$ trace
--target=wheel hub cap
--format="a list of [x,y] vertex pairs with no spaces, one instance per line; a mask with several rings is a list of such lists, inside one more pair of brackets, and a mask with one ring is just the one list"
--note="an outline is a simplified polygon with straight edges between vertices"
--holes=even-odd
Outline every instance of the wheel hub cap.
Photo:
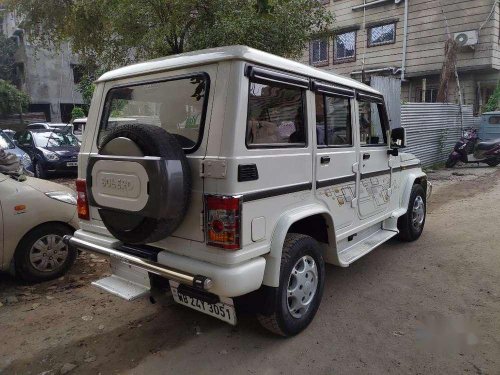
[[423,200],[421,196],[417,196],[414,201],[412,213],[412,225],[413,225],[415,229],[420,229],[423,224],[425,216],[425,205]]
[[64,244],[61,236],[52,234],[39,238],[35,243],[34,243],[29,253],[29,259],[32,266],[37,270],[43,272],[50,272],[55,270],[62,266],[68,255],[68,247]]
[[308,255],[306,255],[299,259],[293,268],[288,282],[287,291],[287,304],[290,314],[295,318],[300,318],[307,312],[316,293],[318,285],[318,272],[316,264],[313,258]]

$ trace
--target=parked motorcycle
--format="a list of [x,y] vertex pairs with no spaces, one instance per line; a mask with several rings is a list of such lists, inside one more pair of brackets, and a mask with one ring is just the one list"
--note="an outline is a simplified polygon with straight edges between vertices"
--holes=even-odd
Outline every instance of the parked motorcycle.
[[469,128],[464,130],[463,134],[459,141],[457,142],[447,160],[445,166],[448,168],[454,167],[459,160],[465,163],[485,163],[492,167],[500,164],[500,139],[497,139],[485,141],[480,141],[476,129],[472,128]]

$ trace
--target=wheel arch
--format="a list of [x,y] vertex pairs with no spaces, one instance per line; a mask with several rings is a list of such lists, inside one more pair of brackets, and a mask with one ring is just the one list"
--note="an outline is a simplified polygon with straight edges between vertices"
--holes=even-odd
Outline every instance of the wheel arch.
[[279,283],[282,251],[286,236],[290,232],[303,234],[311,236],[318,241],[324,250],[325,259],[336,259],[337,257],[334,221],[328,209],[321,205],[317,204],[313,204],[305,207],[303,206],[286,212],[282,214],[277,223],[272,234],[270,251],[266,256],[266,266],[263,281],[264,286],[277,287]]
[[39,229],[41,227],[48,225],[61,225],[72,231],[74,231],[78,229],[73,227],[73,226],[66,222],[60,221],[49,221],[36,225],[37,226],[31,228],[24,233],[20,238],[12,254],[12,257],[10,261],[10,265],[11,267],[14,263],[17,252],[19,251],[20,245],[29,234],[35,230]]
[[407,175],[405,185],[403,193],[401,197],[401,207],[407,208],[408,202],[409,201],[413,185],[420,184],[423,188],[427,195],[427,175],[422,171],[417,172],[412,172]]

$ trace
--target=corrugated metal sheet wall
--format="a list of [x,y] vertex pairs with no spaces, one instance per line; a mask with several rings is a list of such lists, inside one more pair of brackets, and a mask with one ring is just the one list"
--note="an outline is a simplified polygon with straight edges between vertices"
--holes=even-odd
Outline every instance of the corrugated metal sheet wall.
[[[421,161],[423,166],[428,166],[445,161],[459,137],[460,139],[462,127],[461,121],[460,106],[455,104],[439,103],[409,103],[401,105],[401,125],[406,128],[407,136],[407,149],[404,150],[415,154]],[[464,123],[463,128],[477,126],[477,121],[473,114],[473,110],[472,106],[462,106]]]

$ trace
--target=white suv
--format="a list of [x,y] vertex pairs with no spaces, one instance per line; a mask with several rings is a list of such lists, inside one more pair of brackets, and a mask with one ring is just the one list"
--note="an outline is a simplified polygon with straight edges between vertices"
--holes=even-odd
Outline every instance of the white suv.
[[[414,155],[398,153],[405,141],[404,129],[390,129],[383,98],[377,91],[359,82],[246,47],[234,46],[184,54],[126,67],[104,74],[97,82],[79,159],[78,202],[81,230],[65,239],[67,243],[84,250],[110,255],[113,275],[94,283],[112,293],[130,299],[147,294],[158,279],[168,279],[175,301],[236,325],[235,302],[253,306],[262,324],[274,332],[286,336],[298,333],[311,322],[320,304],[325,280],[325,262],[345,267],[396,235],[407,241],[418,239],[424,227],[427,195],[431,188]],[[137,119],[135,123],[117,125],[109,120],[111,116]]]

